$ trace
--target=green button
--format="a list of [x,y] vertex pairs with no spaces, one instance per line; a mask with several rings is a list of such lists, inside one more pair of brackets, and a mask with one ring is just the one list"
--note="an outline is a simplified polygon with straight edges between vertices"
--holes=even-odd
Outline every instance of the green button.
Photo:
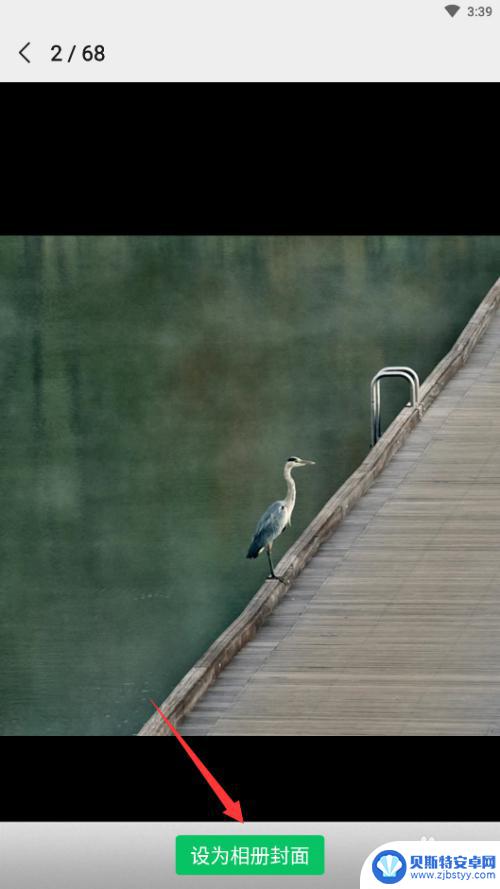
[[176,837],[176,874],[181,875],[238,875],[320,875],[324,873],[324,836],[316,835],[225,835],[181,835]]

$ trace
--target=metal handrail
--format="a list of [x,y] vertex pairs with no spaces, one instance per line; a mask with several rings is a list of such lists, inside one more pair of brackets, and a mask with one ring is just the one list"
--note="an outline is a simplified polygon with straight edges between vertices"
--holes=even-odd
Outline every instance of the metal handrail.
[[373,378],[371,382],[371,445],[373,446],[381,436],[381,411],[380,380],[387,377],[398,377],[407,379],[410,383],[412,400],[408,402],[408,406],[417,406],[419,402],[419,390],[420,384],[418,374],[411,368],[403,366],[389,366],[381,369]]

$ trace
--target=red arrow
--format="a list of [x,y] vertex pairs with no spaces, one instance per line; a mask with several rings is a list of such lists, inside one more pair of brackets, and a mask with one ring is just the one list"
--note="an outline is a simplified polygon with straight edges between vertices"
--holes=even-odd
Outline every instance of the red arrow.
[[150,702],[154,707],[168,726],[173,734],[183,747],[188,755],[197,767],[211,788],[225,807],[223,814],[244,824],[241,808],[239,801],[233,801],[230,797],[205,766],[163,713],[154,701],[150,699]]

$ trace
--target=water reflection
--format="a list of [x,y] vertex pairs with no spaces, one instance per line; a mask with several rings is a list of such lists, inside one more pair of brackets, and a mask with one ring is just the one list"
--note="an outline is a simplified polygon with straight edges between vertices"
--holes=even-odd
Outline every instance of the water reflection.
[[[230,237],[140,238],[46,237],[0,239],[0,406],[2,412],[0,550],[2,617],[0,625],[0,705],[2,734],[132,734],[150,714],[149,696],[161,700],[221,631],[240,612],[267,573],[264,561],[248,562],[244,556],[257,519],[269,501],[284,495],[282,461],[292,452],[316,459],[315,472],[299,478],[293,528],[275,545],[276,560],[367,453],[369,442],[369,379],[384,364],[410,364],[423,379],[450,346],[500,270],[498,238],[288,238]],[[384,386],[384,419],[386,423],[408,397],[404,384],[392,380]]]

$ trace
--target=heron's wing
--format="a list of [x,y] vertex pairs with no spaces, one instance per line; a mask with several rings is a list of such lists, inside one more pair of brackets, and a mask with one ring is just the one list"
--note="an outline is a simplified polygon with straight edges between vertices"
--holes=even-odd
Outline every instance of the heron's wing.
[[255,533],[255,537],[265,538],[266,542],[275,539],[282,531],[286,523],[284,506],[282,501],[276,501],[269,506],[260,519],[257,525]]
[[250,545],[247,555],[248,558],[256,558],[263,547],[273,542],[285,528],[286,524],[286,518],[284,506],[282,501],[276,501],[269,506],[258,522],[253,539]]

